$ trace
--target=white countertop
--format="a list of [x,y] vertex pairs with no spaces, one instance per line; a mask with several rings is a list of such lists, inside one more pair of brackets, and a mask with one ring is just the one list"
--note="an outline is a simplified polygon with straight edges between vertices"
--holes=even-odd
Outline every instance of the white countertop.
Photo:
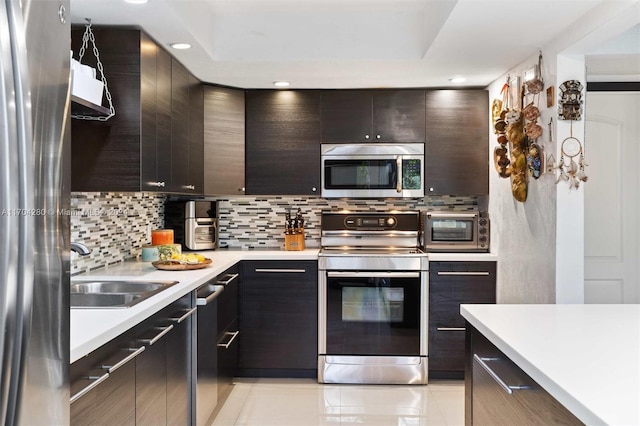
[[585,424],[640,425],[640,305],[461,305],[461,315],[506,355]]
[[[129,308],[82,309],[72,308],[70,320],[70,362],[74,362],[111,340],[214,277],[241,260],[317,260],[319,249],[313,248],[301,251],[267,250],[228,250],[204,251],[200,252],[213,261],[211,266],[202,270],[179,271],[161,271],[154,268],[149,262],[129,261],[110,266],[85,274],[75,275],[73,279],[99,279],[118,278],[136,280],[175,280],[179,283]],[[497,255],[489,253],[428,253],[429,261],[497,261]]]
[[149,262],[129,261],[84,274],[74,276],[73,279],[86,279],[117,278],[137,280],[175,280],[179,283],[129,308],[89,309],[72,308],[70,318],[70,363],[74,362],[118,336],[173,302],[221,273],[241,260],[317,260],[319,249],[308,249],[303,251],[259,250],[234,251],[230,250],[204,251],[199,252],[212,260],[211,266],[204,269],[183,271],[163,271],[155,269]]
[[491,253],[441,253],[429,252],[428,257],[429,261],[497,261],[498,259],[497,254]]

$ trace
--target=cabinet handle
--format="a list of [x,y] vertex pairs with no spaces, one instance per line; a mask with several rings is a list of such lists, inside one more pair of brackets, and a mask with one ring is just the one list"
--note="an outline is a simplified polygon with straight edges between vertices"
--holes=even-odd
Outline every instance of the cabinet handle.
[[473,359],[480,364],[483,368],[496,382],[504,391],[510,395],[512,395],[514,390],[524,390],[531,389],[531,386],[510,385],[506,384],[486,363],[485,361],[492,361],[499,360],[499,358],[482,358],[476,354],[474,354]]
[[228,349],[231,344],[239,334],[239,331],[234,331],[236,332],[225,332],[225,336],[231,336],[231,337],[227,343],[219,343],[218,342],[217,347],[222,347],[226,349]]
[[464,327],[437,327],[436,331],[464,331],[467,329]]
[[257,273],[306,273],[306,269],[262,269],[258,268],[254,270]]
[[156,329],[161,330],[159,334],[158,334],[154,337],[150,339],[142,339],[141,341],[149,345],[150,346],[157,342],[159,340],[165,335],[172,330],[174,326],[173,325],[169,325],[165,327],[156,327]]
[[108,371],[108,373],[112,373],[136,357],[145,350],[145,346],[141,346],[140,348],[131,348],[125,349],[131,353],[125,357],[121,360],[117,362],[112,365],[108,365],[106,364],[99,367]]
[[244,194],[245,190],[245,187],[242,187],[238,189],[239,192],[243,192]]
[[186,184],[185,189],[192,190],[192,191],[195,190],[195,185],[187,185]]
[[160,181],[156,182],[149,182],[150,187],[151,186],[158,187],[165,187],[165,182],[163,181]]
[[312,192],[317,192],[317,187],[313,187],[311,188]]
[[214,291],[207,296],[203,298],[197,298],[196,301],[196,305],[199,306],[204,306],[210,303],[220,295],[224,289],[224,286],[214,286]]
[[197,307],[195,307],[185,312],[185,314],[180,317],[176,318],[170,318],[170,320],[176,323],[180,323],[186,319],[190,316],[197,311]]
[[401,193],[403,188],[402,167],[402,159],[399,155],[396,159],[397,173],[396,193]]
[[453,272],[439,271],[436,275],[443,276],[488,276],[491,274],[487,271],[479,271],[473,272],[475,271],[461,272]]
[[229,284],[239,276],[239,274],[235,273],[237,274],[226,274],[225,277],[229,277],[226,281],[220,280],[219,279],[216,283],[220,285],[224,285],[225,286]]
[[109,377],[109,373],[105,372],[102,376],[88,376],[87,379],[93,381],[88,385],[70,397],[70,404],[73,404],[77,400],[93,389]]
[[370,135],[369,134],[365,134],[365,139],[369,139],[370,137]]
[[379,134],[377,134],[376,137],[376,139],[381,139],[381,135]]

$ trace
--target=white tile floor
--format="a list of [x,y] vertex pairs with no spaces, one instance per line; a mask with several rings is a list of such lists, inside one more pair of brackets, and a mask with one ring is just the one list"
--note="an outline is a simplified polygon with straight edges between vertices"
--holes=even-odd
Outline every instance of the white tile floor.
[[259,426],[276,425],[280,426],[347,425],[421,426],[430,425],[464,425],[464,381],[433,381],[427,386],[324,385],[310,379],[237,379],[232,392],[214,421],[213,426],[235,426],[244,425]]

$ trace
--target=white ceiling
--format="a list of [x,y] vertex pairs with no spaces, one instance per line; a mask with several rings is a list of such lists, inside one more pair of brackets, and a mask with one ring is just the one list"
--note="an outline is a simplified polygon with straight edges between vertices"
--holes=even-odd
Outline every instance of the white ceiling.
[[452,85],[448,79],[459,74],[468,78],[466,86],[486,86],[512,67],[529,58],[602,0],[151,0],[145,5],[132,5],[119,0],[71,0],[72,23],[85,23],[84,18],[90,18],[94,24],[136,25],[142,27],[157,41],[165,46],[172,42],[183,41],[194,45],[190,50],[172,52],[190,71],[203,81],[244,88],[271,88],[275,80],[290,80],[292,88],[427,87],[446,87]]

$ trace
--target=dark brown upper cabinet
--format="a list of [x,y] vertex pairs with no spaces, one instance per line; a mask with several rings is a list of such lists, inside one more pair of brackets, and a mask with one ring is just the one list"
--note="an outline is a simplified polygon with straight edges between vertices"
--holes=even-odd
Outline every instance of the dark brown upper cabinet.
[[267,90],[252,90],[246,92],[246,193],[253,195],[319,195],[320,183],[320,91],[308,90],[295,91]]
[[426,90],[426,142],[425,195],[489,195],[489,107],[488,92],[483,90]]
[[187,69],[176,60],[172,60],[171,86],[171,179],[167,192],[194,194],[203,194],[203,174],[204,170],[203,149],[204,120],[203,109],[204,105],[202,84],[189,73]]
[[204,156],[206,167],[204,167],[204,195],[244,195],[245,191],[245,90],[204,85]]
[[379,142],[420,143],[425,141],[425,90],[327,90],[322,92],[322,143],[346,143]]
[[[202,102],[194,104],[200,83],[142,30],[104,27],[92,27],[117,115],[105,122],[72,119],[72,191],[152,191],[186,193],[202,193],[202,178],[192,182],[191,165],[196,175],[202,158],[202,130],[196,130],[203,127],[202,114]],[[84,27],[72,29],[72,49],[77,53],[81,45]],[[95,67],[95,57],[88,51],[82,63]]]

